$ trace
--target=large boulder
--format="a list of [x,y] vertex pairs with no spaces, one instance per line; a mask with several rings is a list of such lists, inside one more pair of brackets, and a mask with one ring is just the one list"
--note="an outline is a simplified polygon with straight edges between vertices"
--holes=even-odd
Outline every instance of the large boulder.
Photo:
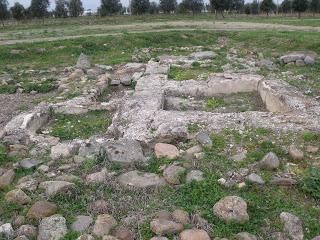
[[249,216],[247,212],[247,204],[241,197],[235,196],[227,196],[216,203],[213,208],[213,211],[216,216],[221,219],[228,223],[231,222],[242,223],[249,220]]
[[39,227],[39,231],[38,235],[37,240],[59,240],[68,232],[66,223],[66,219],[60,215],[55,215],[48,217],[41,220]]
[[140,188],[152,187],[165,185],[166,183],[164,179],[153,173],[145,173],[141,172],[134,170],[136,171],[131,171],[120,175],[118,179],[119,183],[125,186],[130,186]]

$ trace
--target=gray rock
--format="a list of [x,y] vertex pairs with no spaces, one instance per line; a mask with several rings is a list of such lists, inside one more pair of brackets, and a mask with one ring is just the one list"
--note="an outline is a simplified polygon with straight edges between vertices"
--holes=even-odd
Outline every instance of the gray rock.
[[103,183],[106,179],[107,175],[107,171],[105,168],[103,169],[99,172],[94,173],[87,175],[86,180],[87,183]]
[[66,219],[60,215],[53,215],[53,216],[42,219],[39,226],[39,231],[38,235],[37,240],[59,240],[68,232],[66,223]]
[[83,232],[87,230],[92,223],[93,221],[92,217],[88,216],[87,216],[79,215],[81,216],[77,216],[75,221],[72,223],[71,228],[74,231],[79,232]]
[[242,223],[249,220],[249,216],[247,212],[247,203],[241,198],[237,196],[227,196],[216,203],[213,208],[213,211],[216,216],[221,219],[228,223],[231,222]]
[[274,170],[278,168],[280,164],[280,162],[278,158],[273,152],[268,152],[270,153],[266,154],[260,162],[260,166],[262,169],[269,170]]
[[12,182],[14,178],[15,174],[14,170],[9,170],[7,171],[3,174],[0,176],[0,189],[2,189],[10,185]]
[[280,186],[292,186],[297,184],[297,180],[293,179],[294,178],[286,177],[276,176],[271,179],[270,184]]
[[66,192],[75,187],[75,184],[73,183],[68,182],[64,181],[47,181],[40,183],[39,187],[43,189],[45,189],[45,194],[48,196],[53,196],[59,193],[63,193]]
[[118,180],[120,184],[124,185],[125,186],[131,186],[139,188],[144,188],[148,187],[161,186],[166,184],[165,180],[157,175],[158,174],[150,173],[144,173],[136,171],[130,171],[119,176]]
[[79,57],[77,62],[76,67],[77,68],[85,70],[90,68],[91,67],[91,63],[89,57],[86,55],[82,53],[81,53]]
[[289,151],[288,151],[290,156],[291,156],[293,160],[302,160],[304,156],[304,154],[300,149],[299,150],[296,146],[292,145],[289,147]]
[[211,139],[209,135],[206,132],[203,131],[199,132],[196,136],[197,141],[202,145],[202,146],[210,148],[210,146],[211,148],[213,144]]
[[22,225],[22,227],[21,225],[17,231],[17,235],[20,236],[24,235],[25,236],[31,238],[35,238],[37,234],[37,228],[32,225]]
[[265,68],[269,70],[275,70],[277,68],[275,64],[270,60],[266,59],[264,59],[260,60],[260,62],[258,63],[259,67],[261,67]]
[[0,226],[0,236],[3,235],[9,239],[11,239],[15,234],[14,229],[12,227],[11,223],[7,223]]
[[292,62],[296,62],[298,60],[304,60],[305,56],[305,54],[303,53],[294,53],[292,54],[285,55],[281,57],[280,56],[280,61],[286,64]]
[[119,141],[110,142],[106,143],[103,147],[107,155],[108,161],[124,164],[130,164],[136,162],[145,162],[147,159],[144,157],[141,145],[138,141],[127,139],[117,140]]
[[161,64],[157,62],[151,61],[149,61],[147,65],[145,73],[146,75],[161,74],[168,74],[168,73],[170,69],[170,65],[165,64]]
[[121,81],[117,79],[114,79],[110,81],[110,86],[117,86],[121,84]]
[[304,60],[304,62],[308,65],[314,65],[315,63],[315,58],[314,58],[310,56],[306,56]]
[[41,162],[35,159],[31,159],[27,158],[28,159],[25,159],[20,162],[20,166],[25,169],[30,169],[35,167],[39,165],[40,163],[41,165]]
[[123,75],[122,77],[121,75],[120,81],[122,85],[126,86],[130,86],[132,82],[132,76],[130,75]]
[[61,158],[68,158],[76,154],[78,152],[80,145],[74,142],[71,143],[60,143],[55,146],[54,145],[51,149],[51,153],[50,155],[53,160],[57,160]]
[[290,213],[284,212],[283,211],[280,215],[280,218],[283,223],[284,223],[284,232],[285,232],[289,235],[292,240],[303,240],[304,238],[304,236],[302,222],[298,217]]
[[203,174],[205,174],[202,171],[198,170],[192,170],[187,174],[186,178],[186,182],[196,181],[200,181],[204,180]]
[[186,171],[187,170],[183,167],[175,165],[170,165],[164,170],[163,175],[166,181],[171,184],[180,184],[181,182],[181,177]]
[[252,173],[247,177],[247,181],[249,181],[251,183],[257,184],[261,184],[261,185],[265,183],[261,176],[257,174],[253,173]]
[[203,60],[212,59],[216,57],[218,55],[211,51],[203,51],[201,52],[197,52],[190,54],[190,58],[197,60]]

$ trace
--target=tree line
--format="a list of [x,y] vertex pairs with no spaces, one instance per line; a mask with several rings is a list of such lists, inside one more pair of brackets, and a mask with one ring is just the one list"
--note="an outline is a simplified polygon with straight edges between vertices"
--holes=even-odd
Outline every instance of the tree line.
[[[204,0],[183,0],[179,5],[176,0],[162,0],[158,3],[147,0],[132,0],[129,8],[124,8],[119,0],[101,0],[101,4],[98,10],[98,15],[103,16],[107,16],[119,14],[130,13],[134,15],[140,15],[148,13],[155,14],[162,12],[167,14],[172,13],[191,13],[195,14],[203,12],[201,11],[220,13],[224,18],[224,13],[229,12],[252,14],[264,13],[268,15],[277,12],[286,13],[297,12],[300,18],[301,13],[309,10],[314,13],[320,13],[320,0],[284,0],[279,7],[276,5],[273,0],[262,0],[260,3],[259,0],[255,0],[251,3],[247,3],[243,0],[210,0],[210,4],[204,4]],[[56,0],[55,10],[49,12],[50,0],[31,0],[30,6],[26,8],[21,4],[17,2],[9,9],[7,0],[0,0],[0,19],[3,25],[4,20],[11,18],[18,20],[31,19],[35,18],[42,19],[51,16],[58,18],[76,17],[81,16],[84,12],[83,4],[81,0]]]

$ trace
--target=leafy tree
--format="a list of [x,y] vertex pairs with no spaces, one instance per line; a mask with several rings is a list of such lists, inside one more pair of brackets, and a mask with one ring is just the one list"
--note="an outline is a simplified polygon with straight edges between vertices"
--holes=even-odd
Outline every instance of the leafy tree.
[[229,8],[229,3],[231,3],[227,0],[210,0],[210,1],[212,8],[213,9],[220,13],[221,13],[222,17],[224,17],[223,12]]
[[64,18],[68,17],[68,2],[65,0],[56,0],[55,15],[56,17],[61,18],[63,17]]
[[149,13],[152,14],[158,14],[159,12],[159,5],[155,2],[151,2],[149,8]]
[[249,15],[251,12],[251,4],[250,3],[246,3],[244,6],[244,10],[245,14]]
[[306,11],[308,7],[308,1],[306,0],[293,0],[292,6],[294,11],[298,12],[298,18],[301,18],[301,13]]
[[150,4],[149,0],[132,0],[131,4],[131,8],[132,14],[136,15],[140,15],[148,12]]
[[49,6],[50,5],[49,0],[31,0],[30,11],[32,16],[38,18],[42,18],[44,22],[44,18],[48,13],[48,11],[47,10]]
[[12,8],[11,6],[10,12],[11,10],[12,17],[18,21],[19,21],[25,18],[25,15],[26,11],[23,5],[18,2],[16,2]]
[[70,0],[68,6],[69,4],[69,12],[71,17],[78,17],[83,14],[84,10],[83,5],[81,0]]
[[283,13],[288,13],[292,11],[292,0],[285,0],[281,3],[280,7],[280,11]]
[[7,0],[0,0],[0,19],[3,26],[4,28],[4,20],[10,17],[10,14],[8,8],[8,4]]
[[243,11],[245,2],[244,0],[231,0],[230,4],[229,5],[229,10],[236,11],[238,13],[244,12]]
[[175,0],[160,0],[160,7],[163,11],[165,13],[169,13],[176,10],[177,5],[177,1]]
[[316,13],[320,12],[320,0],[311,0],[310,5],[310,9],[313,13],[315,16],[315,12]]
[[259,14],[259,4],[257,0],[254,0],[251,4],[251,14],[255,14],[253,15]]
[[194,14],[199,13],[203,10],[204,6],[203,0],[183,0],[181,4],[179,5],[183,5],[181,7],[186,9],[186,10],[190,11]]
[[101,0],[100,13],[101,16],[104,16],[111,15],[119,13],[122,9],[122,3],[121,5],[120,0]]
[[274,2],[272,1],[274,0],[263,0],[260,6],[261,11],[266,12],[267,14],[267,15],[275,9],[276,9],[276,6]]

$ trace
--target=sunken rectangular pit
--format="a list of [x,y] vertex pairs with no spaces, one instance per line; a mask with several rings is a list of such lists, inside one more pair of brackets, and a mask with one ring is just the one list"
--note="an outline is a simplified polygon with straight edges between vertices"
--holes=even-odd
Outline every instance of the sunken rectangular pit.
[[171,96],[166,96],[164,104],[164,110],[171,111],[201,111],[221,113],[241,112],[252,111],[258,111],[263,112],[267,110],[258,92],[241,92],[243,93],[223,94],[219,94],[213,97],[203,97],[203,98]]
[[168,87],[165,92],[164,110],[169,111],[202,111],[218,113],[227,113],[253,111],[266,112],[267,110],[266,106],[259,93],[258,89],[259,83],[263,78],[260,76],[251,75],[241,76],[242,75],[237,76],[225,74],[214,74],[209,77],[207,81],[199,81],[189,80],[178,83],[177,85]]

